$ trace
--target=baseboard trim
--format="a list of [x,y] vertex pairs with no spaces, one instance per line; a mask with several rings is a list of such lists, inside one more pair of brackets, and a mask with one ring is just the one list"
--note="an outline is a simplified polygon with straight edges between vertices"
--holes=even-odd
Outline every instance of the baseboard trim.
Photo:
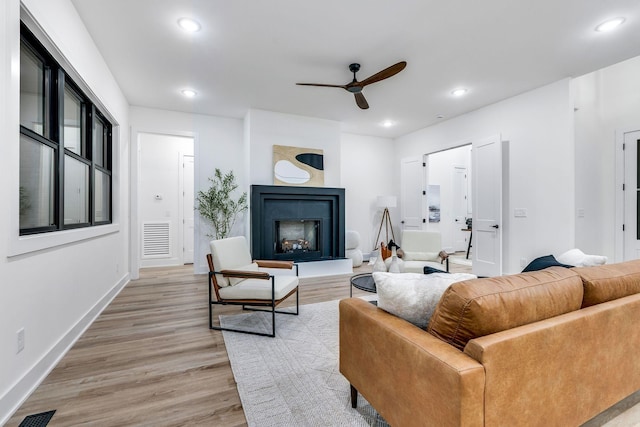
[[129,282],[131,276],[127,273],[52,347],[22,378],[13,385],[5,395],[0,398],[0,425],[5,425],[13,415],[42,382],[82,335],[102,312]]

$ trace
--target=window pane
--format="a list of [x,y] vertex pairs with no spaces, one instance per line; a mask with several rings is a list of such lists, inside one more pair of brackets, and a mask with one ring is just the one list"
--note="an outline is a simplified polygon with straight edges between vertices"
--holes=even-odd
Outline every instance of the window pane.
[[44,115],[45,108],[44,89],[44,63],[38,58],[21,42],[20,67],[20,124],[25,127],[44,136]]
[[105,166],[104,161],[104,126],[102,122],[96,118],[95,123],[93,139],[94,139],[94,160],[96,165],[104,167]]
[[69,156],[65,156],[64,191],[64,225],[70,224],[89,223],[89,197],[88,193],[89,183],[89,166]]
[[95,198],[94,202],[95,208],[95,222],[110,221],[110,205],[111,195],[110,176],[96,169],[95,174]]
[[53,149],[29,138],[21,135],[20,144],[20,228],[27,229],[54,225],[54,153]]
[[64,97],[64,147],[69,150],[79,155],[84,156],[82,148],[82,132],[81,128],[82,112],[82,102],[69,88],[65,88]]

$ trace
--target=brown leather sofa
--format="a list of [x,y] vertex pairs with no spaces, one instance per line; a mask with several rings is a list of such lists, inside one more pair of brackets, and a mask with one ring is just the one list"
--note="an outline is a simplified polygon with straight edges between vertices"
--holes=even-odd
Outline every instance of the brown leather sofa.
[[572,269],[554,267],[541,271],[455,283],[443,294],[426,329],[421,329],[357,297],[340,301],[340,371],[352,385],[352,405],[357,402],[358,392],[393,426],[578,426],[640,389],[640,260],[623,263]]

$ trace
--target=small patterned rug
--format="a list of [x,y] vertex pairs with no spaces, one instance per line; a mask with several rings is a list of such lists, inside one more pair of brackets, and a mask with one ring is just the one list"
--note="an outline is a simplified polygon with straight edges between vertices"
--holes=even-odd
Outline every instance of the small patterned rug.
[[[338,300],[301,306],[299,316],[276,314],[276,338],[270,338],[223,331],[224,339],[246,418],[250,427],[293,426],[364,426],[387,427],[388,425],[362,397],[358,397],[358,409],[351,408],[349,383],[338,371],[339,346],[338,337]],[[223,327],[247,328],[270,332],[271,314],[255,312],[230,316],[219,316]]]

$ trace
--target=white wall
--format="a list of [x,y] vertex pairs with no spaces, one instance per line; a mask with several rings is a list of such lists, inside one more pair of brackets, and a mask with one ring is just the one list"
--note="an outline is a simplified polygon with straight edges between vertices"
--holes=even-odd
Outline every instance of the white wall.
[[[183,263],[182,256],[183,238],[183,187],[182,182],[183,166],[183,155],[193,155],[194,149],[193,138],[180,136],[145,133],[139,133],[140,157],[140,181],[138,195],[140,214],[140,223],[151,222],[169,222],[170,253],[165,255],[146,257],[141,250],[141,267],[179,265]],[[193,200],[184,202],[193,206]]]
[[291,146],[296,147],[322,149],[324,153],[324,187],[340,187],[340,122],[252,109],[247,115],[248,123],[249,166],[250,184],[261,185],[273,185],[273,145]]
[[[394,143],[391,139],[343,133],[341,137],[341,187],[346,188],[346,229],[358,231],[361,238],[361,249],[365,254],[371,252],[375,246],[375,238],[381,221],[382,211],[376,206],[377,196],[395,194],[394,177],[399,174],[399,170],[393,167],[394,149]],[[399,232],[398,209],[390,209],[395,232]]]
[[[0,159],[0,199],[7,201],[0,209],[0,425],[6,420],[111,299],[128,282],[128,168],[128,104],[69,0],[24,0],[23,4],[60,53],[58,59],[71,64],[75,69],[65,68],[74,77],[80,76],[99,101],[100,106],[119,126],[114,129],[114,169],[113,173],[114,225],[19,238],[18,234],[19,142],[19,78],[20,0],[4,0],[0,5],[0,129],[2,148]],[[16,355],[16,333],[22,327],[25,331],[25,349]]]
[[[243,120],[204,115],[200,115],[138,107],[131,107],[130,121],[133,141],[137,141],[138,134],[147,132],[167,135],[190,136],[194,138],[195,174],[195,195],[201,189],[206,189],[209,185],[208,177],[213,176],[217,167],[224,173],[233,170],[240,188],[247,189],[248,185],[245,179],[245,166],[243,132]],[[208,271],[205,258],[206,254],[210,252],[209,247],[210,238],[206,234],[210,232],[196,211],[195,221],[194,258],[194,271],[201,273]],[[132,240],[132,254],[139,254],[140,231],[138,226],[139,220],[138,190],[136,184],[132,194],[132,235],[138,238]],[[132,151],[132,180],[135,184],[140,173],[137,148]],[[234,229],[234,234],[243,234],[246,215],[241,215]]]
[[[337,187],[341,186],[340,141],[339,122],[251,109],[244,120],[183,113],[138,107],[131,107],[132,138],[136,142],[140,133],[151,133],[195,137],[195,193],[209,186],[208,177],[213,176],[216,167],[225,172],[233,169],[240,189],[250,194],[250,184],[273,185],[272,157],[273,145],[285,145],[324,149],[325,187]],[[209,237],[205,236],[210,231],[196,213],[195,229],[194,270],[199,273],[207,272],[205,256],[209,251]],[[139,237],[132,240],[132,254],[140,253],[139,243],[140,199],[138,184],[132,191],[132,233]],[[248,212],[239,216],[232,234],[249,236]],[[137,148],[132,151],[132,179],[135,184],[140,174],[139,155]]]
[[[514,273],[522,270],[521,259],[528,261],[542,255],[562,253],[574,246],[574,163],[573,118],[569,79],[560,81],[418,131],[396,140],[396,164],[400,165],[400,159],[461,145],[477,139],[500,133],[503,141],[509,141],[509,152],[506,191],[504,199],[506,214],[502,224],[504,240],[503,273]],[[515,207],[527,209],[527,218],[512,218]]]
[[584,217],[576,219],[576,246],[586,253],[607,255],[611,263],[615,258],[616,236],[621,231],[616,228],[616,192],[621,190],[616,185],[615,175],[616,171],[616,132],[623,130],[640,129],[640,56],[574,79],[572,85],[575,96],[575,108],[576,208],[584,211]]

